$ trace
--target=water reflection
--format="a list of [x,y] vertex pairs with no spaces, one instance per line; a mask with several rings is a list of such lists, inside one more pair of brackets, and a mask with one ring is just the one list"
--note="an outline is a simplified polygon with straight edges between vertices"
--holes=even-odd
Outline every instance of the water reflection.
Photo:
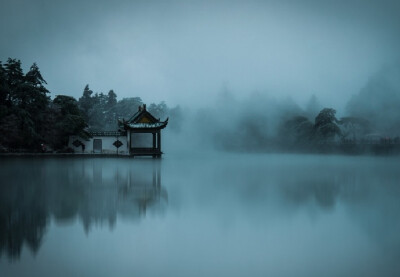
[[395,252],[396,257],[400,258],[400,204],[400,172],[398,168],[398,158],[388,159],[377,159],[366,157],[331,157],[289,156],[279,155],[266,158],[254,156],[249,159],[235,160],[231,159],[223,162],[216,162],[210,165],[210,172],[202,172],[208,179],[203,182],[203,186],[215,186],[201,189],[195,192],[207,206],[216,211],[224,211],[228,210],[220,207],[220,203],[230,208],[229,212],[220,215],[221,220],[231,217],[230,213],[235,214],[245,212],[246,220],[253,220],[259,224],[263,222],[267,224],[276,219],[283,220],[296,216],[304,214],[317,221],[324,220],[331,215],[336,215],[340,212],[355,224],[378,245],[387,251]]
[[54,159],[39,160],[9,159],[6,164],[3,160],[0,175],[2,182],[0,188],[0,255],[5,254],[11,259],[19,258],[24,244],[35,254],[39,249],[47,228],[49,221],[53,219],[60,224],[72,223],[76,218],[80,220],[86,233],[89,233],[93,226],[106,226],[113,229],[119,216],[132,220],[137,220],[146,215],[146,210],[151,209],[158,213],[164,213],[168,200],[168,193],[161,184],[161,161],[143,160],[128,163],[115,160],[85,159],[80,161],[76,160]]
[[[293,155],[226,155],[200,157],[166,157],[162,161],[119,159],[14,159],[0,160],[0,236],[3,255],[20,259],[17,264],[0,262],[0,272],[6,276],[55,276],[48,272],[48,264],[55,264],[54,269],[69,276],[186,276],[399,276],[400,242],[400,195],[398,158],[382,158]],[[26,255],[20,248],[30,248],[38,256]]]

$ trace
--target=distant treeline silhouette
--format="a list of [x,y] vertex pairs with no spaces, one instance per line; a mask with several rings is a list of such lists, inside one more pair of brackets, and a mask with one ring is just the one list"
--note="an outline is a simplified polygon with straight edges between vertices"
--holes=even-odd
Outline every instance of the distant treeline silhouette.
[[400,152],[400,136],[386,136],[378,133],[369,120],[359,117],[349,116],[338,119],[336,115],[336,110],[331,108],[324,108],[320,110],[313,120],[309,113],[290,103],[277,103],[259,99],[258,103],[262,103],[271,114],[259,112],[256,108],[249,111],[245,108],[240,110],[241,105],[233,104],[229,109],[237,109],[237,115],[226,120],[215,120],[211,122],[210,119],[219,117],[216,110],[201,111],[197,117],[198,126],[202,126],[203,136],[209,138],[209,143],[214,144],[217,149],[232,151],[303,152],[321,153],[319,152],[356,154],[367,153],[391,153]]

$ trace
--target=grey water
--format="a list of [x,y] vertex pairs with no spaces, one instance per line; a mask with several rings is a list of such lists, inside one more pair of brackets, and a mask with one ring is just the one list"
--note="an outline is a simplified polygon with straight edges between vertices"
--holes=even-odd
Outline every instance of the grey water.
[[1,157],[0,165],[0,276],[260,276],[400,276],[400,159],[396,157],[360,157],[325,155],[243,154],[204,153],[189,155],[166,155],[162,160],[117,158],[69,158]]

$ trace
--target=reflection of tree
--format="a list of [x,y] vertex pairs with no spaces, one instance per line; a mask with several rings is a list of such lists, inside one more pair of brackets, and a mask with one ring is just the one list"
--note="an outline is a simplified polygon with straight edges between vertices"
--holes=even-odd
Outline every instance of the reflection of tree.
[[[39,162],[32,166],[30,161],[23,175],[18,172],[18,168],[16,162],[0,170],[0,178],[9,182],[0,186],[0,254],[5,253],[10,259],[17,259],[20,255],[24,244],[34,253],[38,251],[45,233],[48,220],[52,217],[58,222],[69,222],[76,217],[80,218],[86,233],[90,230],[93,225],[101,225],[105,223],[111,228],[115,225],[118,214],[135,219],[144,215],[148,208],[167,200],[167,192],[161,187],[160,160],[148,163],[144,160],[133,163],[127,163],[123,161],[117,165],[116,163],[104,165],[105,160],[85,161],[70,161],[59,160],[53,164],[45,161]],[[22,160],[22,165],[28,161]]]
[[[44,234],[46,230],[48,215],[41,196],[42,192],[41,189],[30,183],[28,188],[24,188],[24,177],[20,174],[13,174],[13,172],[8,173],[13,176],[13,181],[6,185],[0,186],[0,254],[4,252],[11,259],[18,258],[22,250],[24,243],[34,254],[38,251]],[[38,176],[37,172],[32,172],[24,176],[33,179]]]
[[335,205],[336,199],[339,194],[340,190],[340,185],[335,179],[329,178],[306,178],[297,180],[292,184],[287,182],[282,188],[284,193],[287,199],[297,204],[303,204],[309,201],[315,201],[320,207],[328,209],[333,207]]
[[17,211],[11,212],[10,210],[6,211],[2,209],[0,217],[0,253],[5,252],[10,259],[18,258],[21,252],[24,242],[32,252],[37,253],[46,229],[47,221],[46,213],[42,210],[36,210],[36,211],[29,209],[25,211]]
[[367,197],[370,193],[370,186],[372,178],[385,179],[384,174],[375,171],[371,176],[367,176],[365,172],[351,166],[347,168],[341,167],[335,173],[330,166],[322,166],[318,167],[297,169],[292,169],[290,175],[285,176],[281,176],[279,181],[281,192],[288,203],[299,205],[303,205],[307,203],[313,202],[323,209],[330,209],[334,207],[338,201],[345,201],[351,203],[357,203],[361,201],[366,201]]

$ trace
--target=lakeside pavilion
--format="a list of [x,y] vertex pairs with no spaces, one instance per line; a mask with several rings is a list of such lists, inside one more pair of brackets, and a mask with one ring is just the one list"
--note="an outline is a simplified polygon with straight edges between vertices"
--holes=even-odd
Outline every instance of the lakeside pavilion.
[[163,153],[161,149],[161,130],[167,126],[168,122],[168,117],[165,121],[155,118],[146,108],[145,103],[143,106],[139,106],[138,110],[132,117],[127,120],[118,120],[118,130],[114,131],[102,131],[90,132],[91,138],[87,140],[77,136],[70,136],[68,146],[73,149],[77,153],[110,154],[137,156],[151,156],[154,158],[160,158]]

